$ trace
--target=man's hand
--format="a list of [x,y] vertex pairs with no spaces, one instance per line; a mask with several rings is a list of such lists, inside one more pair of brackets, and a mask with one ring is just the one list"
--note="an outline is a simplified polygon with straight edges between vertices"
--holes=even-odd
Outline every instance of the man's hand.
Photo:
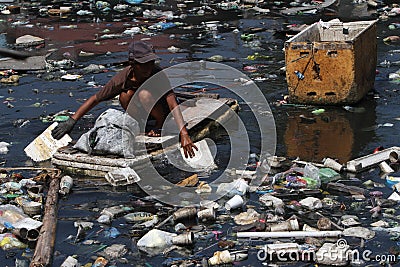
[[184,151],[184,154],[187,159],[189,155],[191,158],[195,156],[194,149],[192,148],[195,148],[197,152],[198,148],[194,144],[191,139],[189,135],[187,134],[181,134],[181,145]]
[[64,135],[70,133],[76,123],[76,121],[72,118],[70,117],[69,119],[65,121],[60,123],[53,129],[52,134],[53,138],[57,139],[57,140],[61,139]]

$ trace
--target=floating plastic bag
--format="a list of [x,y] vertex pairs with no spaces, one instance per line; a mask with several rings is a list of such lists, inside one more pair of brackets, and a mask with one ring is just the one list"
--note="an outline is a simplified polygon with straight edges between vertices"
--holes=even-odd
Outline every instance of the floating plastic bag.
[[152,248],[161,248],[166,247],[172,244],[172,237],[176,236],[176,234],[163,231],[156,229],[152,229],[146,234],[137,242],[137,246],[139,247]]
[[18,240],[15,236],[7,234],[3,235],[0,235],[0,246],[3,250],[7,250],[11,249],[16,248],[22,249],[27,248],[27,245]]
[[304,168],[303,179],[305,179],[307,182],[307,188],[312,189],[318,189],[321,185],[321,183],[319,175],[319,169],[313,165],[309,163],[307,163]]
[[249,186],[247,182],[243,179],[240,178],[230,183],[220,183],[217,189],[216,192],[218,195],[225,195],[229,197],[236,195],[245,195],[249,188]]
[[113,109],[108,109],[98,117],[93,128],[81,136],[75,145],[74,148],[90,153],[102,155],[107,155],[112,154],[131,158],[134,157],[135,143],[135,138],[139,132],[139,127],[138,122],[129,115],[120,111]]

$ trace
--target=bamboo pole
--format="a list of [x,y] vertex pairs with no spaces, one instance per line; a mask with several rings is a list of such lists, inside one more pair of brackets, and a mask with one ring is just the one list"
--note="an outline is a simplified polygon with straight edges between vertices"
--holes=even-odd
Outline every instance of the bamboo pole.
[[51,265],[52,257],[55,243],[56,235],[57,219],[58,193],[60,186],[60,172],[51,179],[48,192],[44,211],[43,224],[40,231],[40,235],[38,239],[33,257],[29,267],[45,267]]

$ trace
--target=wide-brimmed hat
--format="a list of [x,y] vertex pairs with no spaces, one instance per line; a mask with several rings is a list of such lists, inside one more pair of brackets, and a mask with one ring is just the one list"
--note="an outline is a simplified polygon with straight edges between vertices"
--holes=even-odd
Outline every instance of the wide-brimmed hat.
[[133,60],[138,62],[141,63],[146,63],[153,60],[159,59],[159,58],[154,52],[153,46],[150,44],[142,41],[138,41],[136,42],[132,42],[129,46],[129,60]]

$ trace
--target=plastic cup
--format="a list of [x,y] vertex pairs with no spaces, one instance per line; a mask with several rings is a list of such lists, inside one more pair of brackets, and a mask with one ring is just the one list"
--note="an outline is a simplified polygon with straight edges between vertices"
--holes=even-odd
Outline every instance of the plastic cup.
[[395,171],[384,161],[380,163],[379,166],[382,172],[385,173],[391,173]]
[[229,210],[238,208],[243,206],[244,202],[243,198],[239,195],[235,195],[229,200],[225,203],[225,209],[229,211]]
[[198,219],[203,220],[211,219],[215,219],[216,217],[215,211],[213,207],[212,207],[210,208],[209,208],[201,210],[197,213]]
[[299,225],[297,219],[290,219],[288,221],[276,224],[271,225],[270,227],[270,231],[273,232],[290,231],[295,231],[299,230]]
[[330,158],[326,158],[324,162],[324,166],[327,167],[331,168],[332,169],[339,172],[342,171],[343,167],[344,166],[334,160]]
[[176,222],[176,220],[187,219],[192,218],[196,216],[197,211],[195,207],[185,207],[178,210],[173,213],[173,218]]

